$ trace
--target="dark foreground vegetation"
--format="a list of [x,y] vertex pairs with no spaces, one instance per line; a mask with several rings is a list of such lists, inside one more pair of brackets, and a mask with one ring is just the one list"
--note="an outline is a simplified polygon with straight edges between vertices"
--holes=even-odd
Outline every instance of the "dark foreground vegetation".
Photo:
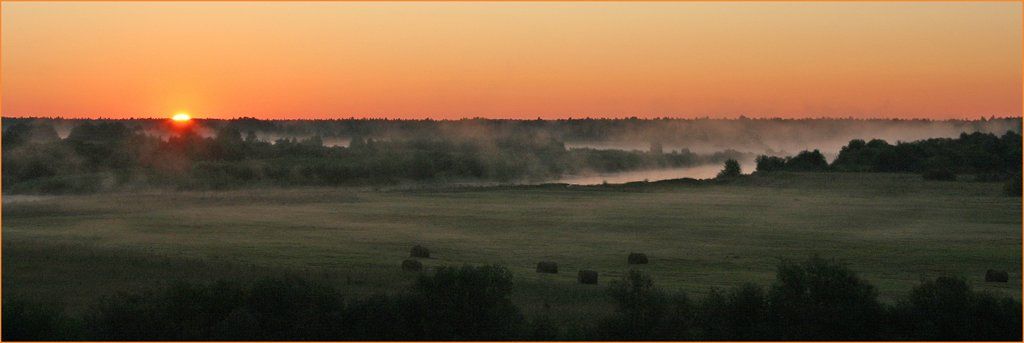
[[301,139],[281,138],[272,142],[258,137],[254,131],[245,130],[254,123],[244,120],[227,122],[205,135],[200,132],[211,129],[192,124],[149,128],[129,121],[85,121],[71,128],[68,137],[61,140],[52,124],[45,121],[25,121],[7,125],[3,133],[4,193],[80,193],[119,188],[158,186],[188,189],[219,189],[243,186],[340,185],[391,184],[407,181],[452,181],[501,182],[550,179],[565,175],[592,172],[600,173],[721,163],[726,160],[740,158],[743,154],[730,150],[713,154],[699,154],[686,150],[662,152],[660,148],[647,151],[602,150],[585,148],[568,150],[561,140],[528,131],[489,136],[469,135],[417,135],[388,139],[352,137],[348,147],[325,145],[322,138],[316,135]]
[[179,284],[165,289],[122,294],[103,299],[82,315],[69,315],[59,305],[4,301],[3,340],[548,340],[557,339],[580,340],[992,340],[1019,341],[1021,337],[1021,303],[974,290],[962,279],[949,276],[923,282],[892,304],[879,302],[875,288],[840,263],[815,257],[801,263],[781,262],[774,281],[767,289],[752,283],[726,290],[715,290],[701,299],[690,299],[686,294],[660,290],[648,276],[635,270],[609,285],[607,294],[616,302],[614,312],[584,328],[561,328],[543,314],[527,319],[509,299],[514,288],[511,273],[499,266],[440,268],[424,274],[405,292],[361,298],[347,298],[328,283],[294,277],[265,278],[251,283],[221,281],[208,284]]
[[1022,137],[1018,132],[1008,131],[1000,136],[989,133],[964,133],[956,138],[937,138],[908,142],[898,142],[894,145],[878,138],[867,142],[860,139],[853,140],[843,147],[834,161],[830,165],[819,150],[805,151],[791,157],[760,156],[756,158],[758,172],[788,171],[807,172],[835,171],[840,172],[880,172],[919,173],[927,180],[956,181],[959,175],[973,175],[975,181],[1005,181],[1007,194],[1021,196]]

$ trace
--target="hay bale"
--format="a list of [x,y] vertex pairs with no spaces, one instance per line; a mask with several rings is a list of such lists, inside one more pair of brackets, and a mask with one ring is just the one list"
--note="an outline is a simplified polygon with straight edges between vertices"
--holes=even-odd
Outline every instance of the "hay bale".
[[416,245],[411,249],[410,253],[410,257],[423,258],[429,258],[430,256],[430,250],[420,245]]
[[591,270],[580,270],[578,273],[578,282],[582,284],[597,284],[598,280],[598,272]]
[[402,269],[406,271],[421,271],[423,267],[421,262],[417,260],[411,259],[407,259],[402,262]]
[[985,280],[987,282],[1004,282],[1002,283],[1008,282],[1008,273],[1005,271],[997,271],[992,269],[988,269],[986,273]]
[[551,273],[553,274],[558,273],[558,267],[557,263],[549,261],[541,261],[543,262],[538,262],[536,270],[539,273]]
[[648,257],[643,253],[630,253],[628,257],[628,264],[648,264]]

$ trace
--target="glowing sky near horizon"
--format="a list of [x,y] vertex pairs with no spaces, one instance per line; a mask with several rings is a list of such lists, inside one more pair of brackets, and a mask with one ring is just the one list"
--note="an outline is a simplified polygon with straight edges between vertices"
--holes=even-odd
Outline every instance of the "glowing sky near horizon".
[[2,112],[4,116],[165,117],[184,111],[195,117],[322,118],[373,117],[408,118],[457,118],[478,116],[495,118],[638,117],[820,117],[973,118],[980,116],[1021,116],[1022,97],[1022,11],[1020,2],[986,3],[732,3],[714,2],[592,3],[494,2],[384,3],[314,2],[299,3],[189,2],[3,2],[2,7]]

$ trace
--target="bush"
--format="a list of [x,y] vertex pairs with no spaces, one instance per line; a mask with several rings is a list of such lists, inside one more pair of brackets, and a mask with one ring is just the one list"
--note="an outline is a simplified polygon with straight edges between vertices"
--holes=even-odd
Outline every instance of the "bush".
[[484,340],[507,339],[517,337],[524,324],[524,320],[518,309],[511,301],[512,283],[512,274],[506,269],[499,266],[484,266],[480,267],[464,266],[460,268],[441,267],[431,276],[420,276],[414,289],[413,308],[419,308],[412,315],[412,325],[420,335],[416,335],[415,339],[440,340]]
[[608,338],[626,340],[648,340],[653,338],[654,329],[658,327],[667,311],[665,303],[666,296],[663,292],[655,288],[651,279],[639,271],[631,269],[621,280],[615,281],[609,286],[609,293],[616,304],[616,315],[606,320],[602,325],[603,334]]
[[262,279],[254,284],[246,300],[246,306],[257,323],[256,336],[261,340],[291,340],[300,339],[329,340],[334,337],[343,337],[343,332],[337,324],[344,310],[343,296],[331,286],[295,277]]
[[[404,340],[489,340],[519,338],[525,329],[525,321],[510,298],[512,288],[511,275],[505,268],[490,266],[465,268],[441,268],[433,275],[420,276],[411,293],[393,298],[379,295],[360,300],[344,301],[342,295],[330,286],[295,277],[269,278],[258,280],[248,288],[224,281],[208,285],[179,284],[158,292],[125,293],[105,299],[86,316],[87,339],[94,340]],[[35,337],[21,332],[53,332],[52,317],[26,316],[20,308],[5,305],[5,325],[20,323],[13,337]]]
[[742,172],[739,163],[734,159],[727,159],[724,164],[723,170],[718,173],[717,178],[732,178],[740,176]]
[[989,294],[974,292],[964,279],[951,277],[940,277],[933,281],[927,281],[914,288],[907,298],[898,301],[890,316],[895,328],[894,336],[899,339],[922,340],[972,341],[1021,341],[1021,304],[1010,298],[997,298]]
[[354,299],[347,303],[345,311],[337,325],[341,326],[339,335],[326,340],[351,340],[366,341],[397,340],[408,340],[414,338],[406,323],[407,317],[415,308],[402,308],[409,302],[381,295],[375,295],[364,299]]
[[86,318],[86,324],[92,331],[87,338],[95,340],[191,340],[213,337],[216,327],[227,329],[224,325],[230,314],[244,305],[242,289],[225,282],[219,282],[208,286],[196,286],[184,284],[177,284],[161,292],[147,291],[139,293],[125,293],[104,299]]
[[882,310],[874,287],[862,280],[854,273],[841,264],[815,257],[801,263],[782,262],[778,269],[776,279],[769,292],[769,320],[781,340],[868,340],[875,339],[881,324],[879,320]]
[[761,287],[753,284],[745,284],[732,290],[726,294],[714,289],[698,305],[696,317],[698,321],[697,325],[701,331],[701,338],[708,340],[765,340],[771,338],[768,328],[767,317],[767,300],[764,292]]
[[597,326],[596,334],[600,339],[621,340],[683,340],[695,337],[692,331],[694,320],[689,298],[683,293],[668,294],[654,287],[653,281],[641,272],[636,270],[630,270],[621,280],[613,281],[609,287],[609,294],[616,303],[615,314],[604,319]]
[[223,281],[208,285],[196,285],[178,284],[160,292],[127,293],[108,298],[99,304],[85,320],[90,331],[88,338],[94,340],[207,340],[211,339],[248,340],[281,340],[314,339],[325,340],[342,335],[337,324],[344,308],[341,295],[332,288],[296,278],[261,279],[248,289]]

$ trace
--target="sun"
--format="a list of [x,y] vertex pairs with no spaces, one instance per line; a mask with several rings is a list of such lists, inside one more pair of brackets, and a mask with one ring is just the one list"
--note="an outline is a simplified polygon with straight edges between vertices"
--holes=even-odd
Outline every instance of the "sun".
[[186,113],[177,113],[170,118],[175,122],[183,123],[188,122],[192,119],[190,115]]

